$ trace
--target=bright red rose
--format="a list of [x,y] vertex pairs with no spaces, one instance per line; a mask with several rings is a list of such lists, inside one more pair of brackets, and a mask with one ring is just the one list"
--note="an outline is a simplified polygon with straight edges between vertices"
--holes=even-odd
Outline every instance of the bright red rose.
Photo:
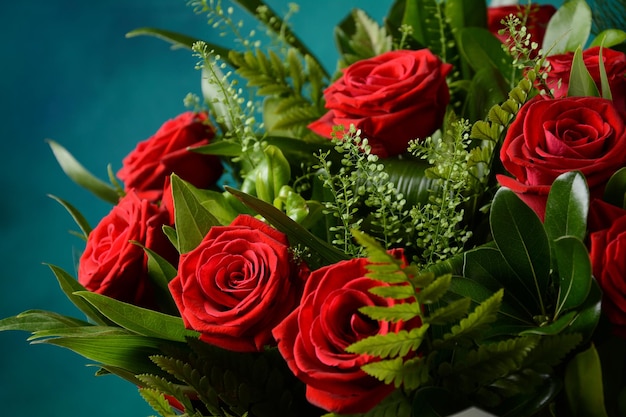
[[346,347],[368,336],[393,332],[410,327],[405,323],[377,322],[359,312],[359,308],[368,305],[388,306],[397,301],[374,296],[368,289],[384,284],[366,277],[367,259],[357,258],[326,266],[312,272],[307,281],[300,306],[275,328],[273,333],[278,342],[278,349],[295,375],[306,384],[306,398],[312,404],[334,413],[347,414],[366,412],[392,392],[394,388],[366,374],[360,367],[375,360],[377,358],[345,352]]
[[228,226],[213,226],[197,248],[181,256],[177,275],[170,283],[169,287],[187,328],[200,332],[200,340],[233,351],[261,351],[265,346],[274,344],[271,332],[272,328],[287,316],[298,305],[304,281],[303,273],[307,269],[295,264],[291,256],[287,236],[251,216],[240,215]]
[[593,97],[570,97],[558,99],[549,99],[537,96],[523,106],[508,130],[501,149],[500,158],[504,167],[512,176],[498,175],[498,182],[516,192],[543,220],[548,192],[553,181],[562,173],[578,170],[585,175],[592,197],[600,196],[607,181],[615,171],[626,164],[626,129],[623,117],[610,100]]
[[208,144],[214,136],[215,132],[207,122],[207,113],[200,113],[186,112],[164,123],[154,135],[148,139],[139,143],[135,149],[124,158],[122,168],[118,171],[117,175],[124,183],[126,190],[135,189],[140,196],[156,202],[161,198],[166,177],[173,173],[190,183],[199,188],[207,188],[215,184],[222,173],[222,166],[218,157],[210,155],[204,155],[193,152],[187,149]]
[[[625,53],[606,48],[602,48],[602,54],[603,62],[607,75],[612,94],[612,98],[617,108],[621,111],[626,112],[626,55]],[[566,96],[568,91],[571,69],[574,53],[569,51],[569,53],[549,56],[547,59],[552,68],[548,74],[547,82],[549,87],[554,90],[554,97],[558,98]],[[600,76],[599,55],[600,47],[593,47],[583,51],[583,60],[598,88],[600,88]]]
[[542,5],[532,4],[528,10],[528,6],[514,5],[488,7],[487,12],[488,29],[505,44],[508,40],[508,34],[499,34],[498,32],[506,26],[502,24],[502,21],[512,14],[520,18],[521,22],[526,19],[525,25],[531,37],[531,42],[535,42],[541,47],[547,26],[550,19],[556,11],[555,7],[551,5]]
[[[590,254],[594,276],[603,292],[602,307],[604,313],[611,323],[615,325],[616,334],[626,335],[626,211],[616,207],[606,210],[607,203],[601,203],[595,207],[602,212],[610,214],[611,219],[606,219],[607,228],[590,233]],[[613,217],[618,213],[622,214],[618,217]]]
[[143,248],[130,241],[136,241],[169,260],[176,260],[176,251],[162,231],[162,225],[169,224],[167,213],[154,204],[145,199],[141,199],[132,191],[123,197],[89,234],[85,250],[80,258],[78,270],[78,281],[89,290],[122,301],[149,308],[155,308],[154,292],[147,270],[147,257]]
[[402,50],[388,52],[376,57],[359,61],[343,70],[343,76],[325,90],[326,108],[330,110],[320,119],[310,124],[309,128],[317,134],[330,138],[333,126],[342,125],[346,130],[352,124],[362,131],[362,137],[367,138],[374,154],[384,157],[405,153],[409,140],[427,137],[440,127],[450,97],[446,77],[453,67],[443,62],[426,48],[418,51]]

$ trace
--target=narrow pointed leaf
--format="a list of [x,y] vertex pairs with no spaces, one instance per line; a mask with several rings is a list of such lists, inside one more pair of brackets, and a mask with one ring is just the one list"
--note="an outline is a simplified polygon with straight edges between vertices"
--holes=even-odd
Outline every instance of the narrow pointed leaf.
[[174,341],[184,342],[187,337],[197,337],[197,333],[186,329],[185,328],[182,318],[169,315],[122,302],[102,295],[86,291],[76,292],[76,295],[83,298],[111,320],[120,326],[131,331],[141,335],[151,337]]
[[56,329],[61,328],[85,326],[90,325],[87,322],[53,312],[38,310],[28,310],[17,315],[0,320],[0,331],[15,330],[27,331],[32,332],[42,330]]
[[206,235],[211,227],[221,223],[203,206],[196,193],[193,192],[194,187],[176,175],[172,173],[171,182],[175,212],[175,222],[178,240],[178,246],[181,253],[186,253],[197,247]]
[[70,301],[89,318],[99,325],[110,325],[114,323],[108,319],[89,303],[82,298],[73,293],[80,291],[87,291],[85,287],[80,284],[77,280],[61,268],[54,265],[47,265],[50,267],[58,281],[61,288]]
[[601,364],[598,354],[593,344],[590,348],[578,354],[568,364],[565,373],[565,390],[572,417],[608,417],[604,402],[604,395]]
[[612,101],[612,94],[604,62],[603,57],[602,50],[604,46],[601,46],[599,50],[598,65],[599,67],[601,88],[601,97]]
[[96,177],[83,167],[66,149],[56,142],[48,139],[48,143],[54,153],[55,157],[62,169],[69,178],[77,184],[91,192],[98,197],[112,204],[117,204],[119,197],[118,193],[115,188]]
[[48,194],[48,196],[56,201],[62,205],[68,212],[72,217],[82,232],[82,237],[85,241],[88,237],[88,236],[92,229],[85,217],[70,203],[56,196]]
[[492,234],[498,248],[507,263],[520,279],[519,283],[534,295],[534,303],[539,309],[538,314],[546,315],[546,308],[544,304],[550,279],[550,248],[545,230],[537,215],[512,191],[503,187],[498,190],[493,200],[490,219]]
[[600,97],[600,93],[596,84],[585,64],[582,57],[582,47],[578,47],[575,51],[571,67],[567,96],[572,97],[579,97],[577,96],[585,97],[589,96],[596,97]]
[[555,317],[558,317],[562,311],[566,311],[577,307],[584,303],[588,296],[591,287],[592,277],[591,263],[589,257],[586,247],[582,241],[575,237],[565,236],[554,241],[553,244],[559,278],[559,290]]
[[569,172],[559,176],[553,183],[548,196],[545,215],[544,226],[549,237],[553,240],[563,236],[573,236],[583,240],[586,234],[587,220],[589,201],[589,191],[583,175],[577,172]]

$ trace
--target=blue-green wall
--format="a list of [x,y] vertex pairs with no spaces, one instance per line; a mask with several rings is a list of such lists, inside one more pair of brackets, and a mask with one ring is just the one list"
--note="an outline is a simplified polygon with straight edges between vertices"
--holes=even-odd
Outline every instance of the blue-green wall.
[[[83,247],[83,242],[67,233],[75,226],[63,208],[46,196],[48,192],[69,200],[87,215],[93,225],[109,210],[108,206],[75,185],[61,172],[43,139],[51,138],[63,144],[92,172],[106,179],[106,165],[110,163],[116,171],[122,159],[139,141],[148,137],[166,120],[185,110],[182,100],[188,92],[199,93],[199,73],[194,68],[195,60],[187,50],[171,51],[164,42],[151,38],[125,39],[124,34],[135,27],[156,26],[219,42],[200,16],[195,16],[184,0],[109,0],[97,2],[32,0],[4,2],[0,6],[0,145],[0,318],[15,314],[27,309],[48,309],[72,315],[79,313],[62,297],[53,276],[42,263],[54,263],[73,273],[73,259]],[[90,362],[70,352],[53,346],[26,344],[26,333],[4,332],[0,337],[0,414],[13,417],[98,416],[146,416],[152,413],[131,385],[114,377],[93,377],[96,368],[85,366]],[[332,29],[352,7],[360,6],[379,18],[385,13],[391,1],[373,0],[300,0],[300,12],[292,20],[296,30],[330,69],[334,68],[335,56]],[[288,0],[266,0],[277,11],[286,11]]]

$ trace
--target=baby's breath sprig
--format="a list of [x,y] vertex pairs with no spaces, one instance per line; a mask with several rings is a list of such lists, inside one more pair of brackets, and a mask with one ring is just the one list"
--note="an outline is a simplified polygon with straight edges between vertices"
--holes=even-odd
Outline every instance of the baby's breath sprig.
[[468,134],[470,127],[467,121],[457,120],[451,124],[448,130],[442,135],[429,137],[420,142],[412,141],[409,145],[409,151],[415,156],[428,161],[433,166],[427,170],[427,175],[437,181],[438,188],[432,189],[428,202],[414,206],[409,212],[416,235],[415,244],[422,252],[416,261],[423,266],[427,267],[438,261],[446,259],[463,250],[465,244],[473,233],[462,226],[465,214],[463,206],[469,199],[468,194],[476,192],[477,185],[481,180],[478,172],[480,168],[472,162],[472,152],[468,150],[471,142]]
[[[321,180],[332,196],[332,200],[324,202],[326,214],[330,214],[337,219],[337,225],[329,228],[334,234],[332,243],[338,246],[351,255],[362,255],[362,248],[352,242],[352,229],[359,229],[366,222],[382,245],[387,249],[398,243],[409,244],[402,239],[404,222],[408,215],[405,198],[389,180],[389,176],[377,156],[371,153],[371,148],[366,138],[361,138],[361,132],[352,125],[348,130],[343,133],[341,138],[334,137],[335,150],[341,155],[341,166],[336,170],[329,159],[330,151],[316,155],[320,163],[315,167],[321,174]],[[367,220],[362,216],[357,217],[358,211],[367,209],[370,215]]]
[[233,18],[234,10],[233,6],[224,7],[221,0],[190,0],[188,3],[193,9],[196,14],[206,14],[208,25],[217,30],[220,37],[232,36],[235,43],[241,45],[244,49],[249,50],[253,48],[257,48],[261,46],[261,41],[256,38],[256,30],[250,30],[247,34],[243,32],[244,24],[243,20],[236,20]]

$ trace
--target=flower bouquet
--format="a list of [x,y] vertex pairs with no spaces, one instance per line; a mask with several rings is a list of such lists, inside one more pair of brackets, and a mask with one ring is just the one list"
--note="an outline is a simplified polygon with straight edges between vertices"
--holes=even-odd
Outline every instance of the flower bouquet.
[[55,197],[73,217],[86,244],[74,277],[57,266],[49,265],[63,292],[86,317],[76,318],[34,309],[0,321],[0,330],[31,331],[30,341],[66,347],[98,364],[98,375],[113,374],[130,381],[161,416],[444,416],[474,407],[500,416],[626,416],[626,68],[625,39],[622,4],[606,2],[594,14],[585,0],[569,0],[559,8],[530,4],[488,7],[483,0],[394,0],[382,25],[357,8],[337,26],[334,35],[339,54],[336,72],[327,72],[287,23],[295,4],[283,18],[260,0],[232,1],[259,21],[263,32],[245,32],[233,8],[212,0],[190,1],[195,13],[205,15],[213,30],[234,34],[234,49],[160,29],[142,27],[128,36],[152,35],[189,49],[199,59],[203,97],[187,96],[188,111],[164,123],[153,136],[140,143],[104,181],[89,173],[61,144],[50,141],[51,149],[68,177],[111,204],[111,211],[93,228],[69,201]]

